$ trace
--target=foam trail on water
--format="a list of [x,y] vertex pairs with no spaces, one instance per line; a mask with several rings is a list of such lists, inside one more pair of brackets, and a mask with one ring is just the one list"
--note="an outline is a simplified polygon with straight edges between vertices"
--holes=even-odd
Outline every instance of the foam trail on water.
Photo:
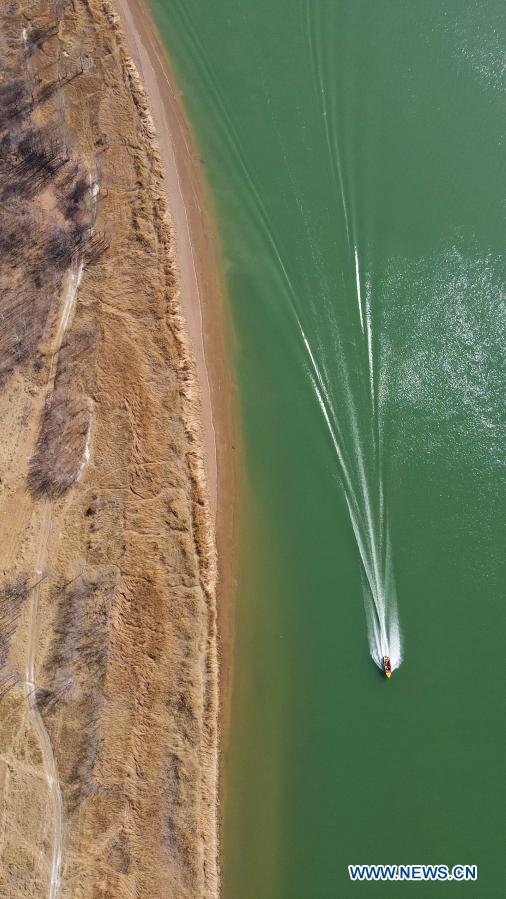
[[[375,402],[374,377],[373,355],[372,346],[372,327],[371,304],[371,287],[370,282],[367,282],[365,295],[366,301],[366,324],[367,328],[366,333],[368,360],[369,375],[371,396],[371,400],[374,410]],[[358,253],[356,249],[357,265],[358,267]]]
[[[374,362],[372,330],[372,286],[367,278],[365,289],[365,326],[361,315],[361,329],[365,345],[365,357],[366,379],[369,384],[371,414],[366,422],[360,420],[354,401],[348,373],[344,367],[343,378],[347,396],[345,420],[341,423],[339,415],[333,404],[331,387],[327,382],[326,367],[318,364],[317,358],[295,309],[293,309],[309,362],[309,377],[333,444],[339,464],[351,523],[362,563],[364,600],[370,654],[377,666],[382,669],[384,656],[390,657],[392,671],[397,669],[402,662],[402,647],[388,525],[385,515],[381,455],[381,430],[375,392]],[[362,302],[358,248],[354,247],[356,292],[358,307],[362,311]],[[365,435],[369,435],[369,449],[373,451],[370,459],[366,459],[367,448]]]
[[358,464],[358,477],[353,475],[342,445],[336,415],[321,371],[307,337],[299,321],[300,332],[310,361],[310,379],[334,447],[340,465],[348,509],[363,568],[364,601],[370,650],[371,655],[378,667],[383,668],[383,656],[390,656],[392,670],[398,668],[402,660],[401,637],[397,609],[397,603],[388,531],[383,512],[383,487],[381,477],[379,483],[379,516],[374,515],[370,499],[368,482],[363,460],[363,455],[356,429],[351,429],[354,439],[353,453]]
[[398,669],[402,661],[402,645],[400,627],[397,608],[397,600],[393,570],[390,557],[390,543],[387,531],[387,547],[384,574],[381,582],[372,586],[368,580],[364,584],[364,602],[368,634],[368,638],[371,656],[379,668],[383,668],[383,657],[389,656],[392,670]]
[[[336,200],[336,235],[344,233],[345,241],[336,240],[336,275],[334,283],[321,279],[318,301],[311,305],[312,322],[304,320],[304,331],[298,321],[309,362],[309,376],[337,456],[350,519],[362,565],[364,601],[370,652],[375,663],[382,669],[384,656],[389,656],[392,669],[398,668],[402,660],[401,638],[383,478],[381,401],[382,375],[379,358],[375,352],[375,328],[373,284],[361,257],[356,224],[356,210],[345,175],[347,158],[340,108],[337,64],[333,43],[328,41],[327,19],[320,5],[307,0],[300,0],[299,10],[302,29],[305,36],[308,60],[328,153],[329,174]],[[353,315],[356,315],[356,339],[349,340],[354,330]],[[342,255],[342,245],[347,246],[349,254]]]
[[[295,177],[291,181],[313,266],[319,277],[316,290],[308,296],[309,304],[302,306],[298,280],[293,278],[260,190],[215,74],[207,62],[206,54],[185,3],[177,1],[175,5],[191,39],[189,51],[207,84],[220,137],[242,175],[242,202],[271,254],[277,278],[276,286],[285,297],[299,332],[307,361],[307,376],[331,439],[363,569],[366,610],[372,658],[380,665],[383,655],[389,655],[393,668],[399,666],[401,655],[393,576],[388,547],[388,531],[383,510],[384,498],[380,459],[380,433],[377,409],[373,346],[374,333],[370,286],[367,279],[362,279],[358,241],[352,238],[355,232],[353,206],[349,204],[344,176],[346,157],[341,155],[339,122],[334,91],[328,87],[335,83],[333,55],[329,60],[325,38],[325,19],[318,4],[302,0],[302,19],[307,40],[312,73],[329,159],[329,176],[338,205],[347,257],[354,262],[354,278],[347,260],[337,254],[335,278],[326,276],[322,259],[318,231],[313,227],[303,199],[297,195]],[[336,305],[336,290],[342,284],[356,292],[346,316],[357,314],[358,355],[349,356],[351,344],[342,328],[342,308]],[[289,158],[285,153],[285,163],[289,171]],[[357,367],[361,375],[357,382]]]
[[354,247],[355,267],[355,271],[356,287],[358,302],[360,321],[362,333],[364,333],[364,325],[362,305],[362,296],[361,291],[360,276],[358,255],[358,251],[356,246]]

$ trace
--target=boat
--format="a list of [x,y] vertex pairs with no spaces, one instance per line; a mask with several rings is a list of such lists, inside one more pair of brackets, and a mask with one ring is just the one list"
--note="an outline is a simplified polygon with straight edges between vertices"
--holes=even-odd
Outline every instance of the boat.
[[386,677],[389,679],[391,676],[392,671],[391,666],[390,658],[388,656],[384,656],[383,659],[383,666]]

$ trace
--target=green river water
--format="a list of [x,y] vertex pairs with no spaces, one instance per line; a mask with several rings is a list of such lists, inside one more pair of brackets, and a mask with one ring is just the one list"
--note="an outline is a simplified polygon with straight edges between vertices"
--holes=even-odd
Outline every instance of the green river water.
[[[153,0],[153,9],[178,77],[205,166],[217,213],[226,281],[237,339],[232,362],[239,389],[247,484],[241,508],[232,725],[225,761],[223,896],[227,899],[323,899],[366,895],[499,897],[504,895],[504,637],[506,622],[501,565],[504,533],[500,484],[504,433],[502,386],[505,264],[506,8],[500,0]],[[477,883],[350,883],[349,863],[478,865]],[[388,683],[374,663],[387,651],[399,668]]]

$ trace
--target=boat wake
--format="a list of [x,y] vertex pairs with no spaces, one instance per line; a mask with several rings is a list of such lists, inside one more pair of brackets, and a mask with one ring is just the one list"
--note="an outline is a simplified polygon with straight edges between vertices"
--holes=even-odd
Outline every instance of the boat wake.
[[[384,388],[378,349],[379,335],[375,334],[372,307],[373,287],[371,279],[362,269],[357,237],[356,212],[352,188],[350,204],[345,176],[347,168],[341,149],[341,123],[339,117],[339,101],[336,91],[335,52],[326,40],[327,32],[321,7],[306,0],[301,0],[300,11],[315,92],[327,148],[330,182],[333,186],[335,209],[336,244],[340,249],[337,277],[333,287],[321,278],[322,294],[312,308],[314,351],[299,322],[310,365],[310,377],[337,455],[350,518],[362,565],[364,602],[370,653],[378,667],[384,671],[384,658],[389,657],[392,672],[402,663],[402,644],[384,488],[382,406]],[[357,303],[349,302],[352,295]]]
[[389,657],[392,671],[396,670],[402,662],[402,653],[401,636],[396,601],[389,594],[388,603],[383,604],[384,613],[381,618],[372,607],[371,603],[367,601],[367,590],[365,590],[365,611],[367,623],[368,637],[371,657],[378,667],[383,670],[383,661],[385,657]]
[[[380,366],[375,347],[375,334],[372,310],[372,285],[367,277],[361,278],[361,262],[352,205],[348,204],[345,177],[346,167],[340,149],[337,109],[333,91],[333,55],[324,48],[325,25],[317,4],[301,0],[301,10],[307,42],[311,71],[328,153],[330,191],[336,215],[332,220],[336,230],[333,240],[336,271],[329,274],[323,259],[319,230],[300,191],[288,153],[283,153],[284,170],[288,178],[303,239],[311,286],[309,290],[303,289],[299,278],[290,270],[282,239],[275,231],[269,209],[262,195],[214,72],[207,62],[205,51],[184,3],[175,4],[203,73],[215,111],[215,127],[242,177],[243,190],[242,207],[247,210],[272,260],[277,290],[284,296],[303,344],[305,373],[311,384],[337,457],[336,479],[342,485],[361,562],[364,599],[371,657],[383,669],[383,656],[390,656],[392,670],[399,667],[402,658],[400,629],[383,485]],[[273,117],[273,127],[282,148],[282,134]]]
[[[397,598],[387,517],[385,507],[382,471],[381,430],[377,421],[379,417],[374,400],[374,379],[371,373],[373,386],[371,418],[364,420],[357,412],[352,394],[349,390],[349,378],[343,378],[348,384],[347,400],[341,408],[341,415],[336,408],[325,373],[319,364],[299,320],[299,327],[309,361],[309,376],[336,453],[351,523],[362,565],[362,584],[370,654],[376,665],[383,671],[383,657],[389,657],[392,671],[396,670],[402,662],[402,642],[397,606]],[[372,349],[367,356],[372,360]]]

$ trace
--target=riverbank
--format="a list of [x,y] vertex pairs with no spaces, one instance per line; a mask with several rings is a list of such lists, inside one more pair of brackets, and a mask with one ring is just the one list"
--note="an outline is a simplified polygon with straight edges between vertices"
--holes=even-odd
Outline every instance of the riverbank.
[[201,417],[209,495],[212,512],[216,515],[218,486],[217,455],[217,435],[214,418],[225,418],[227,399],[224,372],[219,369],[223,351],[222,330],[220,326],[222,292],[210,219],[198,160],[179,96],[179,92],[150,16],[143,3],[138,0],[115,0],[129,53],[139,74],[142,87],[146,92],[161,158],[165,188],[174,232],[176,265],[179,277],[181,306],[196,363],[201,399]]
[[[198,268],[209,232],[193,228],[179,171],[171,170],[180,197],[173,223],[168,214],[171,186],[163,172],[155,129],[142,82],[131,59],[115,9],[105,0],[78,0],[62,8],[41,0],[27,14],[21,1],[2,13],[2,47],[6,61],[1,125],[8,152],[2,188],[14,196],[13,221],[18,247],[13,278],[9,256],[4,258],[9,320],[18,351],[1,345],[6,430],[0,444],[0,521],[6,537],[0,549],[1,590],[8,622],[1,655],[4,721],[0,728],[1,780],[5,812],[0,882],[9,895],[93,896],[216,897],[219,893],[218,838],[218,689],[216,519],[219,491],[219,446],[229,446],[230,432],[210,410],[211,367],[205,367],[201,278],[210,279],[212,267]],[[180,214],[187,217],[185,242],[177,243]],[[27,318],[24,309],[35,302],[39,318]],[[69,279],[75,286],[70,307],[64,288]],[[50,799],[56,776],[61,805]],[[32,717],[26,719],[27,679]],[[187,331],[197,347],[196,367]],[[228,396],[224,374],[218,393]],[[25,180],[29,165],[38,177]],[[25,233],[23,222],[38,223]],[[23,883],[18,878],[22,853]]]
[[[217,602],[220,667],[220,749],[222,753],[228,737],[233,673],[234,598],[237,564],[234,531],[238,510],[239,481],[243,476],[238,460],[241,456],[237,405],[229,361],[234,338],[220,267],[216,224],[202,166],[170,61],[163,46],[145,0],[115,0],[129,51],[146,90],[159,144],[166,189],[176,242],[176,258],[180,279],[182,308],[194,354],[201,393],[203,438],[211,504],[215,517],[218,565]],[[224,786],[222,782],[220,793],[223,800]]]

